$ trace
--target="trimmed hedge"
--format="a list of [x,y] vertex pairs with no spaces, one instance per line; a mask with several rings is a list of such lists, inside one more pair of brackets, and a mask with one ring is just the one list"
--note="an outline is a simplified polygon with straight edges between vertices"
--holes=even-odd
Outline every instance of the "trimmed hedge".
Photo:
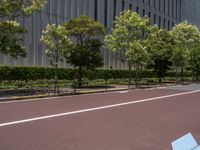
[[[168,71],[167,72],[165,75],[167,77],[176,77],[176,72],[172,70]],[[194,75],[192,73],[188,71],[184,71],[184,77],[191,77]],[[179,71],[177,76],[180,77],[181,77],[181,73]]]
[[[23,81],[32,80],[49,79],[54,79],[54,68],[50,68],[36,67],[17,67],[1,66],[0,69],[0,80],[25,80]],[[73,79],[74,75],[76,71],[76,70],[71,69],[67,69],[59,68],[58,71],[58,77],[60,80],[65,79],[69,79],[69,80]]]
[[[21,80],[25,81],[32,80],[54,79],[54,68],[34,67],[16,67],[4,66],[0,66],[0,79],[1,81],[6,80]],[[113,79],[128,78],[128,74],[129,74],[128,70],[109,70],[97,69],[93,71],[88,71],[85,73],[89,79]],[[63,80],[73,80],[76,74],[77,70],[75,69],[63,68],[59,68],[58,71],[58,79]],[[143,71],[138,74],[138,77],[143,78],[154,78],[157,76],[156,75],[153,71],[145,70],[147,71]],[[176,75],[177,74],[173,71],[169,71],[166,75],[168,77],[175,77]],[[135,74],[133,70],[132,72],[132,76],[133,78]],[[187,76],[189,76],[192,74],[188,73],[187,72]]]

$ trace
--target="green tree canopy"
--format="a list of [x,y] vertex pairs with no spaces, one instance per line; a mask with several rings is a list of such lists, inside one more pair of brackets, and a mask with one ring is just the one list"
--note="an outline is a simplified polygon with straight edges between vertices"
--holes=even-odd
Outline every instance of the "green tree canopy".
[[184,69],[188,61],[189,57],[190,50],[199,45],[199,41],[200,37],[199,29],[196,26],[189,23],[185,21],[177,25],[172,29],[171,34],[175,40],[175,46],[173,51],[172,60],[173,64],[176,66],[177,70],[179,66],[181,69],[182,75],[182,77],[184,73]]
[[193,78],[194,76],[197,81],[199,80],[200,72],[200,46],[198,46],[196,47],[191,49],[189,55],[188,62],[189,68],[192,72],[193,76]]
[[0,3],[0,18],[9,19],[14,19],[14,18],[19,16],[30,15],[32,12],[37,11],[43,8],[46,2],[46,0],[1,0]]
[[19,56],[24,57],[26,56],[25,47],[24,48],[21,34],[26,32],[25,31],[16,21],[6,21],[4,22],[0,22],[0,53],[4,53],[3,54],[12,56],[13,58],[17,58]]
[[83,69],[92,69],[96,67],[100,67],[103,65],[102,61],[102,57],[100,49],[102,45],[102,43],[100,39],[103,34],[104,36],[104,27],[98,22],[86,16],[81,16],[78,18],[69,20],[69,21],[63,24],[63,26],[67,32],[67,37],[68,35],[73,43],[73,46],[69,50],[65,52],[65,56],[67,63],[69,63],[73,66],[79,68],[77,76],[80,84],[79,83],[80,87],[82,84],[81,82],[83,74]]
[[169,68],[169,67],[171,64],[170,60],[174,46],[174,40],[173,38],[168,31],[164,29],[160,29],[156,26],[153,26],[151,29],[151,33],[149,37],[146,41],[147,49],[150,54],[151,60],[151,67],[152,65],[159,79],[161,80],[162,76],[163,78],[165,73]]
[[[122,61],[127,61],[129,65],[129,87],[130,89],[131,79],[131,67],[133,64],[138,65],[143,64],[149,59],[145,59],[147,58],[147,53],[143,43],[144,39],[147,37],[148,33],[148,28],[149,20],[145,17],[146,18],[141,18],[138,14],[129,10],[125,10],[127,11],[122,12],[119,17],[116,17],[115,23],[113,28],[110,34],[108,34],[105,38],[105,46],[113,51],[119,52],[117,53],[120,54],[119,59]],[[137,66],[136,69],[137,71]]]
[[55,67],[58,66],[58,62],[61,61],[63,61],[63,55],[65,51],[68,51],[68,48],[72,46],[72,42],[70,40],[66,35],[67,35],[67,30],[66,32],[65,28],[60,25],[56,26],[58,25],[52,24],[48,24],[45,30],[44,30],[42,34],[41,41],[46,47],[46,53],[50,59],[50,64]]
[[23,16],[27,16],[31,14],[33,12],[39,10],[43,7],[46,2],[46,0],[0,0],[0,53],[7,55],[9,55],[17,59],[19,57],[17,56],[25,57],[26,55],[26,51],[24,45],[23,47],[22,34],[26,32],[26,30],[16,21],[16,17]]
[[63,61],[63,58],[65,51],[69,51],[67,50],[72,46],[72,42],[70,40],[66,35],[67,35],[65,28],[59,25],[58,26],[54,24],[50,25],[48,24],[46,28],[43,32],[41,39],[41,41],[46,47],[46,51],[45,51],[47,55],[50,59],[50,63],[54,68],[55,66],[55,85],[54,94],[55,94],[57,90],[58,93],[57,78],[57,70],[59,61]]

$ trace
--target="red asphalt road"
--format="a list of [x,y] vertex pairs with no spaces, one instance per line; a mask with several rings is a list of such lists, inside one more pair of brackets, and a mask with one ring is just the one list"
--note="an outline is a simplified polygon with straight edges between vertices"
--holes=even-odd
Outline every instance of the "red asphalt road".
[[[179,137],[189,132],[193,134],[198,141],[200,141],[200,99],[199,101],[200,92],[196,93],[161,99],[153,101],[139,103],[93,111],[46,119],[0,127],[0,150],[148,150],[170,150],[171,146],[170,143]],[[0,104],[0,124],[43,116],[63,113],[91,108],[146,99],[151,98],[185,92],[186,91],[179,91],[163,89],[161,90],[156,89],[154,90],[137,90],[124,94],[115,93],[107,94],[103,94],[56,98],[57,99],[35,101],[12,103],[6,103]]]

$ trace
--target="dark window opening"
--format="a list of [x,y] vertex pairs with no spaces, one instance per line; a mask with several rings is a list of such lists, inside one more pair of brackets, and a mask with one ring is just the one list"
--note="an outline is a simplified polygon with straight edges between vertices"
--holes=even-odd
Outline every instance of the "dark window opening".
[[166,13],[166,0],[164,0],[163,4],[164,2],[164,13]]
[[148,15],[149,20],[149,24],[150,26],[151,18],[151,12],[149,12]]
[[148,14],[149,20],[151,17],[151,12],[149,12]]
[[154,14],[154,24],[156,24],[156,14]]
[[174,26],[174,22],[172,22],[172,29]]
[[132,10],[133,10],[132,5],[133,4],[129,4],[129,9]]
[[142,16],[145,17],[145,9],[143,9],[143,13]]
[[97,22],[98,18],[98,0],[94,0],[94,18]]
[[178,18],[178,0],[176,0],[176,18]]
[[170,20],[168,20],[168,32],[170,29]]
[[108,2],[109,1],[105,0],[105,7],[104,12],[105,10],[104,15],[104,24],[106,28],[107,26],[107,21],[108,9],[107,11],[108,7]]
[[181,19],[182,7],[182,0],[180,0],[180,5],[179,6],[180,8],[179,11],[180,9],[179,14],[179,18]]
[[116,13],[117,7],[117,0],[114,0],[114,4],[113,15],[113,20],[115,20]]
[[160,29],[161,27],[161,16],[159,16],[159,25],[158,25]]
[[159,6],[159,12],[161,9],[161,4],[160,0],[158,0]]
[[125,1],[123,0],[122,3],[122,11],[124,11],[125,7]]
[[139,15],[139,7],[136,7],[136,11]]
[[168,16],[170,13],[170,1],[168,0]]
[[163,26],[164,30],[166,27],[166,19],[164,19],[163,22],[164,25]]
[[174,0],[172,0],[172,15],[174,18]]

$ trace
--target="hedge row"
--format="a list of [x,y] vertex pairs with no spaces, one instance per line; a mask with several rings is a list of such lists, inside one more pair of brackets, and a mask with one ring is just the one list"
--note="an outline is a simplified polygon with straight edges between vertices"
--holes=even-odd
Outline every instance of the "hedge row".
[[[54,68],[33,67],[16,67],[4,66],[0,66],[0,79],[1,81],[6,80],[33,80],[50,79],[54,79]],[[127,78],[129,73],[128,70],[108,70],[99,69],[92,71],[88,71],[84,74],[86,74],[88,78],[93,79],[112,79]],[[63,80],[73,80],[75,77],[77,70],[75,69],[63,68],[59,68],[58,71],[58,79]],[[141,77],[146,78],[151,78],[156,77],[155,73],[152,71],[147,71],[143,71],[137,76]],[[175,75],[177,74],[173,71],[171,71],[166,74],[166,76],[173,77],[177,76]],[[132,73],[133,78],[135,74],[133,70]],[[188,73],[187,76],[189,75]]]
[[[17,67],[1,66],[0,69],[0,80],[32,80],[49,79],[54,79],[54,68],[50,68],[36,67]],[[59,68],[58,71],[58,78],[61,79],[73,79],[75,72],[75,70],[71,69],[67,69]]]

